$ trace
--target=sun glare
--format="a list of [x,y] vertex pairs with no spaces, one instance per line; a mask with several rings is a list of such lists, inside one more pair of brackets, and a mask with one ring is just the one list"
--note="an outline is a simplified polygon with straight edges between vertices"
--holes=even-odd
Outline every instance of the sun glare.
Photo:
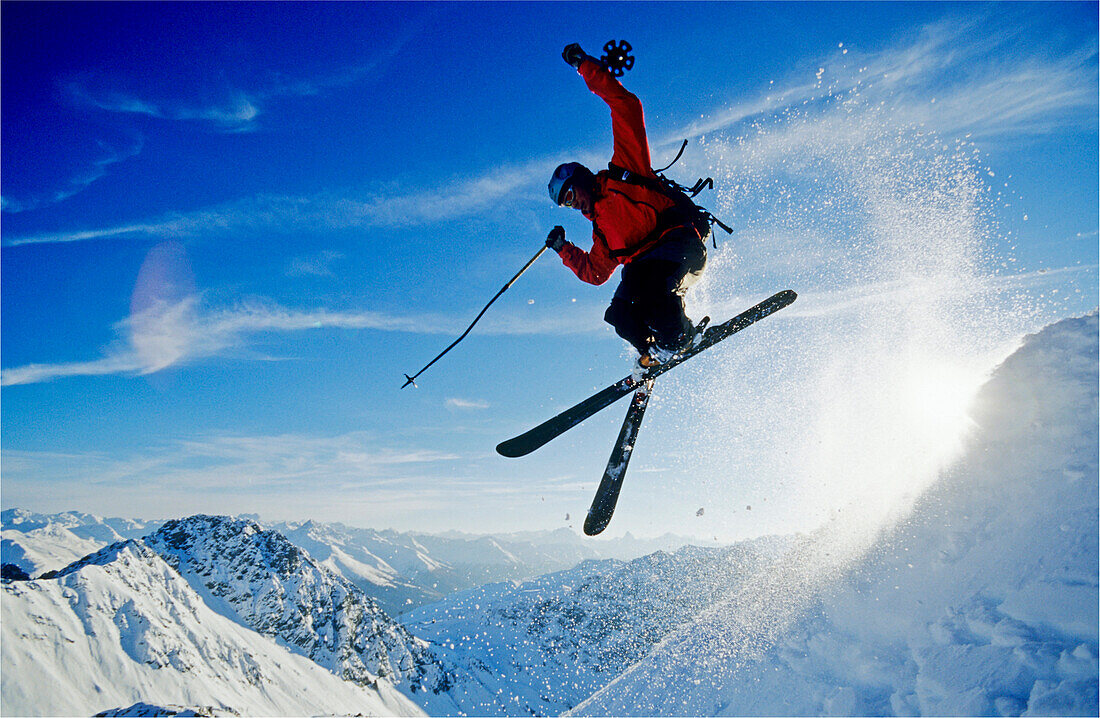
[[913,363],[901,380],[902,399],[906,411],[911,414],[915,424],[929,440],[926,444],[929,448],[940,447],[949,452],[962,440],[973,423],[969,413],[970,406],[981,383],[981,378],[958,368],[939,362],[922,361]]
[[978,379],[968,376],[965,372],[942,364],[922,363],[913,367],[904,378],[903,390],[907,405],[919,416],[936,426],[953,435],[965,429],[969,422],[968,409],[978,387]]

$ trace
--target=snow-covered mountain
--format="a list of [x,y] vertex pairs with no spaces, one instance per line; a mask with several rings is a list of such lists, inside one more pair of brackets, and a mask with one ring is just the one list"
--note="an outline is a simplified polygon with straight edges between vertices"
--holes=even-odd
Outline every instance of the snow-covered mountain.
[[[480,553],[477,570],[536,566],[552,535],[525,555],[522,539],[355,534],[355,530],[312,523],[283,525],[294,541],[249,519],[201,516],[168,522],[144,539],[123,541],[38,580],[3,583],[3,713],[86,713],[115,710],[264,714],[343,712],[505,715],[687,715],[804,714],[1097,715],[1100,509],[1098,454],[1098,316],[1056,323],[1028,339],[991,377],[972,406],[973,426],[954,463],[887,526],[864,522],[858,506],[812,535],[763,540],[723,548],[689,548],[630,560],[589,560],[555,574],[470,588],[409,612],[397,624],[346,573],[354,573],[370,588],[390,580],[395,602],[404,590],[426,596],[431,577],[478,575],[463,560]],[[10,516],[30,534],[53,521],[24,513]],[[573,561],[572,538],[561,536],[561,560]]]
[[392,616],[410,606],[438,600],[447,592],[438,587],[438,581],[425,585],[420,577],[448,570],[446,565],[434,559],[407,537],[396,533],[352,528],[341,525],[308,521],[300,523],[271,523],[270,528],[281,533],[294,544],[304,549],[322,565],[353,583],[373,598]]
[[868,553],[853,566],[831,564],[826,554],[844,528],[835,525],[806,540],[717,605],[573,711],[577,715],[1096,715],[1098,710],[1098,420],[1098,323],[1096,315],[1062,321],[1031,337],[999,367],[978,396],[971,412],[975,425],[962,456],[920,500],[907,519],[885,529]]
[[[64,612],[66,601],[81,606],[92,601],[80,593],[55,588],[101,567],[113,572],[136,563],[150,563],[187,589],[189,600],[236,624],[238,633],[254,634],[250,640],[293,653],[350,685],[374,690],[388,698],[402,693],[413,701],[398,701],[390,714],[417,713],[422,705],[432,714],[459,714],[453,695],[476,696],[479,703],[501,710],[496,696],[481,684],[479,676],[466,674],[386,615],[373,600],[341,576],[328,569],[276,531],[266,530],[251,520],[231,517],[198,516],[167,522],[151,536],[111,545],[56,572],[47,572],[37,581],[4,582],[13,595],[39,595],[45,605],[56,603],[53,612]],[[52,650],[61,661],[70,643],[95,656],[100,652],[117,653],[119,646],[135,660],[192,674],[192,664],[172,659],[172,640],[179,641],[179,650],[194,654],[193,642],[208,642],[196,627],[160,639],[167,663],[149,658],[143,648],[130,650],[133,645],[145,646],[144,626],[171,624],[182,609],[168,606],[169,617],[135,617],[136,633],[121,613],[116,633],[65,630],[48,641],[23,644],[29,657],[36,651]],[[141,680],[124,675],[126,685],[137,682],[135,690],[120,694],[116,706],[154,712],[168,705],[210,707],[211,700],[200,701],[204,689],[188,678],[174,677],[174,690],[143,692]],[[36,660],[9,661],[5,652],[4,685],[32,685],[34,690],[17,699],[22,706],[51,705],[41,694],[49,688],[23,678],[36,670]],[[157,590],[141,580],[130,580],[104,603],[104,620],[125,603],[125,590],[143,594]],[[34,606],[12,603],[12,625],[36,624],[42,615]],[[255,698],[238,694],[213,706],[214,711],[238,711],[237,705],[256,705]],[[271,708],[284,705],[281,695],[256,713],[307,713],[299,708]],[[95,706],[85,705],[95,685],[75,689],[74,703],[87,713]],[[46,594],[38,593],[41,585],[49,588]],[[28,713],[43,712],[30,707]]]
[[572,569],[524,582],[509,582],[467,591],[408,614],[403,620],[411,632],[430,641],[454,665],[489,689],[490,702],[477,693],[451,692],[457,704],[468,715],[556,715],[576,705],[646,655],[664,637],[719,600],[789,542],[772,537],[721,549],[686,547],[671,555],[661,551],[629,562],[615,560],[587,561]]
[[609,558],[630,559],[660,550],[672,550],[688,543],[688,539],[672,536],[649,539],[637,539],[629,535],[616,539],[593,542],[568,529],[498,536],[436,535],[354,528],[342,525],[308,521],[303,523],[279,523],[265,524],[306,550],[322,564],[345,577],[377,600],[390,615],[396,616],[459,591],[497,582],[523,580],[573,567],[584,560]]
[[[375,601],[344,575],[354,573],[373,592],[388,581],[397,591],[419,592],[420,602],[430,595],[423,584],[432,581],[431,591],[438,593],[473,583],[478,577],[523,576],[540,566],[569,564],[576,557],[599,552],[628,554],[647,543],[629,538],[601,543],[600,548],[580,548],[580,539],[571,531],[520,537],[418,536],[360,530],[311,522],[283,525],[296,542],[247,518],[198,516],[167,522],[147,537],[129,543],[153,551],[178,573],[212,610],[269,638],[351,682],[372,687],[381,675],[420,705],[434,713],[510,713],[499,685],[515,680],[470,663],[460,666],[453,662],[450,652],[416,637],[388,617]],[[43,535],[79,528],[83,534],[114,538],[106,521],[87,515],[65,514],[59,518],[8,511],[13,525],[30,531],[22,534],[30,544]],[[45,581],[67,576],[87,566],[113,562],[122,544],[107,547],[60,570],[41,574]],[[143,524],[110,523],[140,534]],[[677,538],[658,539],[656,545],[679,544]],[[94,546],[96,542],[76,543],[69,539],[69,547]],[[413,575],[422,585],[400,580],[403,575]],[[142,710],[158,710],[144,702]]]
[[[324,566],[346,578],[378,602],[392,617],[437,600],[451,593],[495,582],[525,579],[573,567],[584,559],[630,559],[660,550],[671,551],[689,542],[685,538],[673,536],[639,540],[631,536],[593,542],[566,528],[555,531],[492,536],[453,534],[443,536],[357,528],[313,521],[269,523],[252,516],[242,516],[278,532],[303,549]],[[16,569],[32,577],[60,569],[85,556],[120,540],[145,537],[165,522],[102,517],[76,512],[47,515],[12,508],[0,514],[2,528],[2,560],[7,575],[18,576]]]
[[360,685],[372,685],[380,676],[411,691],[445,689],[445,676],[434,655],[419,641],[383,612],[374,601],[346,579],[320,565],[314,558],[276,531],[266,530],[248,519],[206,516],[170,521],[143,541],[186,579],[214,609],[279,642],[347,680]]
[[140,541],[129,541],[111,546],[53,579],[4,583],[0,628],[3,671],[0,675],[0,713],[7,715],[83,715],[140,705],[152,707],[189,706],[193,715],[312,715],[320,713],[387,715],[420,715],[420,710],[384,680],[369,688],[344,681],[313,662],[216,613],[159,555]]
[[49,515],[35,513],[21,509],[9,509],[0,513],[0,560],[5,566],[14,565],[32,577],[51,570],[55,571],[108,545],[128,539],[141,537],[155,530],[164,522],[117,518],[103,518],[90,514],[72,511]]

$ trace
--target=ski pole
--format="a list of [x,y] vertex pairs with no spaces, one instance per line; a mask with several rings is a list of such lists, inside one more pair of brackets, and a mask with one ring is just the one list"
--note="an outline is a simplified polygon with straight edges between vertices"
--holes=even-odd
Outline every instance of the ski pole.
[[547,248],[545,244],[536,253],[512,279],[508,281],[486,305],[461,335],[419,371],[411,376],[405,374],[406,381],[402,389],[411,384],[415,387],[415,379],[467,336],[474,326],[497,299],[536,261]]

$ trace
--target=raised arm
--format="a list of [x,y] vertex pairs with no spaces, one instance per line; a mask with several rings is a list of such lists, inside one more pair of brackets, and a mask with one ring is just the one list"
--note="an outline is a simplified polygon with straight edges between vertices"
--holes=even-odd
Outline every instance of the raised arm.
[[603,64],[583,52],[577,44],[567,46],[562,56],[577,69],[591,91],[605,101],[611,110],[614,147],[612,162],[621,167],[646,176],[653,176],[650,153],[645,126],[642,105],[636,96],[625,89]]

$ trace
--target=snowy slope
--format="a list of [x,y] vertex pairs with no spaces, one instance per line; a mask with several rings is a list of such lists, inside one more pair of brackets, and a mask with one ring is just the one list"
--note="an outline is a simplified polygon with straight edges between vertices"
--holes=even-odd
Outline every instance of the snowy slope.
[[[691,548],[630,561],[590,561],[553,575],[474,588],[408,613],[398,625],[352,579],[421,600],[444,585],[543,565],[550,546],[563,562],[583,557],[572,536],[432,538],[311,523],[286,525],[295,542],[248,519],[200,516],[166,523],[147,539],[114,545],[72,565],[54,579],[3,584],[3,713],[88,713],[101,710],[177,706],[240,713],[416,712],[399,692],[431,714],[525,715],[534,714],[698,715],[801,714],[1096,715],[1098,683],[1098,321],[1095,315],[1054,324],[1026,341],[990,378],[971,409],[973,425],[958,458],[914,504],[899,507],[890,525],[871,524],[856,505],[815,534],[718,549]],[[27,536],[42,530],[39,546],[60,529],[57,553],[141,529],[72,513],[61,519],[5,511],[5,529]]]
[[[689,541],[672,535],[654,539],[636,539],[630,536],[594,542],[570,530],[491,536],[456,534],[441,536],[357,528],[313,521],[266,523],[253,516],[241,516],[281,533],[327,568],[343,576],[374,599],[393,617],[457,591],[499,581],[526,579],[575,566],[583,560],[609,558],[630,559],[660,550],[673,551]],[[83,513],[38,514],[21,509],[8,509],[0,514],[3,531],[0,552],[3,564],[12,564],[31,576],[60,569],[115,542],[149,535],[165,522],[101,517]]]
[[277,640],[293,651],[311,659],[345,679],[363,685],[371,685],[379,675],[409,691],[438,689],[444,678],[433,652],[386,615],[373,600],[352,584],[326,568],[281,535],[246,519],[202,515],[168,522],[144,541],[184,577],[215,610]]
[[[404,620],[410,631],[430,641],[462,670],[452,694],[463,711],[471,715],[556,715],[575,705],[616,677],[623,669],[643,658],[654,645],[678,626],[688,622],[735,587],[787,542],[777,539],[766,539],[721,549],[686,547],[672,555],[660,552],[626,563],[614,560],[584,562],[575,568],[521,583],[496,584],[468,591],[408,614]],[[467,689],[471,680],[488,689],[492,702],[486,702],[481,691]]]
[[303,548],[326,567],[340,574],[377,600],[388,613],[395,616],[459,591],[501,581],[522,580],[573,567],[583,560],[609,558],[631,559],[658,550],[673,550],[687,543],[686,539],[670,536],[652,540],[639,540],[629,536],[618,539],[594,542],[568,529],[546,532],[492,536],[450,535],[445,536],[354,528],[342,525],[308,521],[303,523],[274,523],[266,526],[283,534],[293,543]]
[[339,679],[314,663],[213,612],[177,573],[139,540],[115,545],[58,578],[2,584],[2,684],[0,710],[4,715],[84,715],[151,702],[157,705],[212,706],[218,714],[289,715],[332,713],[383,715],[419,715],[418,709],[384,681],[375,689],[361,687]]
[[342,525],[307,521],[303,523],[271,523],[270,528],[283,534],[293,543],[306,551],[325,567],[347,579],[377,601],[388,614],[395,615],[411,606],[421,605],[441,598],[447,590],[439,586],[439,576],[450,573],[450,567],[427,554],[410,536],[394,532],[352,528]]
[[833,525],[801,544],[759,577],[756,593],[736,592],[574,711],[578,715],[743,715],[766,714],[1027,715],[1097,715],[1098,511],[1097,314],[1056,324],[1031,337],[998,369],[979,394],[971,412],[975,425],[961,457],[920,500],[906,520],[884,529],[872,550],[853,566],[830,563],[829,555],[844,527]]
[[103,518],[90,514],[73,511],[49,515],[33,513],[22,509],[9,509],[0,513],[0,525],[3,529],[0,539],[0,562],[17,566],[32,577],[51,570],[59,570],[76,560],[108,545],[128,539],[141,537],[154,530],[162,523],[120,518]]

